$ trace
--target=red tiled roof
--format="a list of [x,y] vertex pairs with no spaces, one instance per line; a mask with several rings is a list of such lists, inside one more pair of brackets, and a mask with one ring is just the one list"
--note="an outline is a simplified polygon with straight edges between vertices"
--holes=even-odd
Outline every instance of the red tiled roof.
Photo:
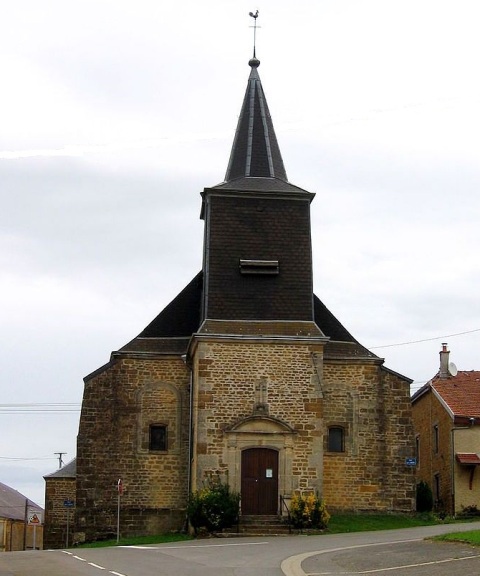
[[461,464],[470,465],[480,465],[480,460],[479,456],[475,453],[457,453],[456,456],[457,461]]
[[480,371],[458,371],[458,375],[445,378],[440,378],[437,374],[432,381],[432,386],[448,406],[455,416],[476,417],[480,418]]

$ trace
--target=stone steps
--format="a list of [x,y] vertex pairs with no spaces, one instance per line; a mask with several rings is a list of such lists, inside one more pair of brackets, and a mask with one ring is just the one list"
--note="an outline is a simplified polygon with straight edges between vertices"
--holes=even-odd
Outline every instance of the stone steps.
[[244,515],[240,517],[237,535],[287,535],[291,533],[288,525],[285,521],[285,518],[277,515],[262,515],[248,516]]

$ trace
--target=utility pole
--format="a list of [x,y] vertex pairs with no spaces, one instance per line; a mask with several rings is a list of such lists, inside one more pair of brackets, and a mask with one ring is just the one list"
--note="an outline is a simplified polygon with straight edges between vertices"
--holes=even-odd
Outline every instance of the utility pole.
[[55,455],[58,455],[59,465],[59,469],[62,468],[63,464],[63,461],[62,456],[68,454],[65,452],[56,452]]

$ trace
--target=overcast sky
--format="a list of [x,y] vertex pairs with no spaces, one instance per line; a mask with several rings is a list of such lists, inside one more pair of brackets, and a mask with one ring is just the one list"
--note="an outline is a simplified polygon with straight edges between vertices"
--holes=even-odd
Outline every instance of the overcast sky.
[[201,268],[202,232],[199,192],[223,180],[249,71],[253,34],[249,12],[258,8],[257,55],[262,62],[259,69],[290,182],[317,194],[312,206],[315,293],[361,343],[386,359],[386,366],[413,379],[415,389],[437,373],[441,343],[448,342],[452,360],[460,370],[480,369],[479,228],[480,210],[480,76],[478,72],[480,7],[477,0],[264,0],[256,5],[244,0],[135,0],[18,0],[4,4],[0,21],[0,296],[0,376],[2,435],[0,454],[0,479],[43,506],[44,475],[57,470],[56,452],[66,452],[65,463],[74,457],[84,376],[109,361],[109,354],[137,335]]

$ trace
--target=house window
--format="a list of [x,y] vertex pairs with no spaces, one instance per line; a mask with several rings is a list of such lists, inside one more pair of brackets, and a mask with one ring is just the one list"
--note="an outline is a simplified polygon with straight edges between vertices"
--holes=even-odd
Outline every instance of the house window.
[[330,427],[328,430],[328,448],[327,448],[329,452],[344,452],[344,429],[341,427]]
[[150,425],[149,436],[149,450],[154,451],[167,451],[168,446],[167,443],[167,425],[156,425]]
[[438,425],[434,425],[433,430],[433,449],[435,454],[438,454],[439,450],[439,429]]

